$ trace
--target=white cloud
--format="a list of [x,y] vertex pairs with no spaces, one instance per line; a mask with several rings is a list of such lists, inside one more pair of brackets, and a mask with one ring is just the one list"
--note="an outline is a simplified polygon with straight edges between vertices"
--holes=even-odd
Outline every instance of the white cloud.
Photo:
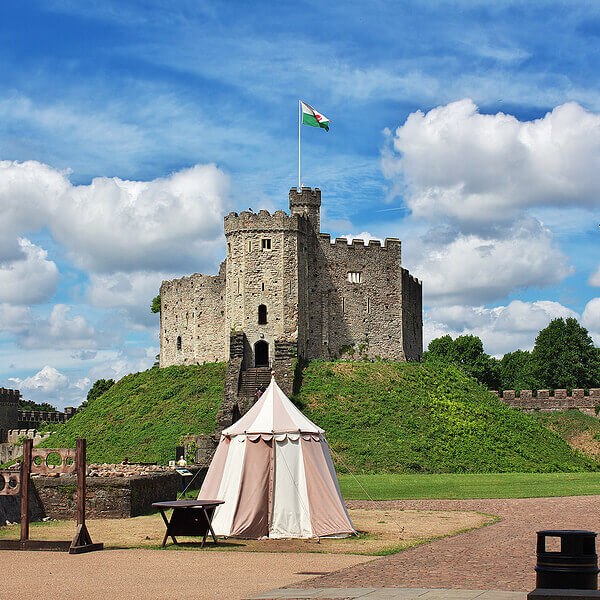
[[212,264],[214,253],[222,248],[222,218],[226,210],[229,182],[227,176],[214,165],[199,165],[147,182],[102,177],[94,179],[89,185],[73,186],[64,174],[36,161],[24,162],[0,161],[0,205],[3,209],[0,249],[5,260],[18,258],[13,238],[46,225],[56,240],[64,245],[77,265],[96,272],[129,271],[148,269],[187,268],[191,264]]
[[61,373],[53,367],[46,365],[39,372],[32,376],[22,380],[17,378],[11,378],[8,380],[12,382],[23,392],[40,392],[46,394],[53,394],[69,386],[68,377]]
[[0,305],[0,332],[5,332],[16,335],[16,341],[21,348],[32,349],[44,348],[53,350],[66,348],[88,350],[95,348],[104,347],[109,343],[116,343],[120,341],[120,337],[115,334],[111,338],[105,331],[97,331],[83,315],[68,316],[72,308],[64,304],[55,304],[47,318],[34,315],[28,307],[14,306],[5,303]]
[[466,235],[459,234],[445,243],[435,236],[427,236],[434,240],[421,247],[409,245],[413,268],[413,274],[423,281],[424,305],[452,304],[478,305],[504,298],[514,290],[536,286],[545,287],[557,284],[572,272],[572,268],[568,266],[566,257],[554,246],[552,233],[530,218],[508,232],[505,239],[484,238],[474,234]]
[[464,229],[493,226],[513,221],[525,209],[538,206],[581,207],[600,207],[600,197],[597,192],[600,187],[600,115],[589,112],[574,102],[560,105],[540,119],[522,122],[508,114],[483,115],[469,98],[431,109],[427,114],[420,111],[411,114],[403,125],[397,128],[392,139],[393,148],[383,158],[384,172],[391,178],[401,177],[407,188],[406,200],[414,215],[428,219],[450,219]]
[[579,315],[575,312],[559,303],[551,301],[526,302],[515,300],[507,305],[493,308],[465,306],[461,305],[437,307],[426,310],[424,322],[424,348],[433,339],[449,333],[453,338],[459,335],[472,334],[481,338],[486,352],[493,355],[501,355],[518,349],[531,350],[539,331],[547,326],[552,319],[573,317],[579,319]]
[[21,258],[0,264],[0,301],[15,304],[32,304],[46,301],[56,293],[59,278],[59,274],[57,266],[53,261],[47,260],[47,251],[33,244],[27,238],[19,238],[18,243],[22,253]]
[[355,234],[346,234],[339,236],[342,238],[346,238],[349,244],[351,244],[353,240],[363,240],[368,246],[369,240],[373,240],[381,242],[383,245],[384,241],[380,238],[372,235],[368,232],[364,231],[359,234],[353,235]]
[[589,280],[588,279],[589,284],[596,287],[600,287],[600,266],[599,266],[594,273],[591,274]]
[[582,316],[581,322],[588,330],[594,341],[597,346],[600,346],[600,298],[597,297],[590,300],[585,307]]
[[130,273],[118,272],[108,274],[90,274],[90,286],[87,293],[87,298],[91,305],[100,308],[110,308],[123,309],[128,319],[132,321],[132,325],[155,328],[158,322],[157,315],[151,313],[150,308],[152,300],[158,294],[162,281],[171,279],[176,276],[171,273],[138,271]]

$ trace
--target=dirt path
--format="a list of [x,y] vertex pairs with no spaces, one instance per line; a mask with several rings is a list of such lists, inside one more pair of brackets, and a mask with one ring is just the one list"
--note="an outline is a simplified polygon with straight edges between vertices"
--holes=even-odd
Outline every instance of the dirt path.
[[3,551],[0,555],[0,567],[4,575],[0,598],[42,598],[46,600],[104,600],[108,599],[147,600],[217,599],[237,600],[291,583],[300,584],[311,575],[299,575],[298,571],[329,572],[370,560],[366,556],[319,554],[288,554],[139,550],[108,550],[81,555],[49,552],[13,552]]
[[530,591],[535,588],[535,551],[536,531],[543,529],[586,529],[600,532],[600,496],[581,496],[577,497],[486,500],[415,500],[384,502],[349,502],[349,506],[382,508],[474,510],[498,515],[502,518],[500,522],[477,530],[417,547],[333,574],[303,582],[301,587],[405,587],[483,589]]

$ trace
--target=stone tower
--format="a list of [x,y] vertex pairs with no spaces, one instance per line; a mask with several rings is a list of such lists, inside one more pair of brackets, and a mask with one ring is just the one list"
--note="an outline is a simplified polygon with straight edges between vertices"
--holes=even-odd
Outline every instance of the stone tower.
[[329,234],[320,233],[321,190],[304,187],[289,191],[289,214],[280,210],[271,215],[268,211],[231,213],[224,218],[226,256],[217,276],[195,275],[162,283],[161,290],[160,367],[229,360],[229,368],[238,374],[228,374],[230,397],[243,388],[244,374],[257,369],[275,369],[284,388],[291,383],[290,369],[295,359],[387,359],[399,361],[419,361],[422,357],[422,284],[401,266],[401,240],[387,237],[386,242],[355,240],[350,244],[344,237],[332,241]]

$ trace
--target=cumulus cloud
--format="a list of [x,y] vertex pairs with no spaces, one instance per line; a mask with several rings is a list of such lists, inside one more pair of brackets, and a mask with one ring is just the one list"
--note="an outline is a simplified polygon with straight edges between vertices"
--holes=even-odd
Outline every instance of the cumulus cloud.
[[30,349],[46,348],[51,349],[79,349],[88,350],[105,346],[110,343],[116,343],[121,340],[117,335],[110,337],[103,331],[98,331],[81,315],[70,316],[71,307],[64,304],[55,304],[47,318],[35,315],[28,307],[15,306],[5,303],[0,305],[0,332],[4,331],[15,335],[17,343],[21,348]]
[[96,178],[88,185],[72,186],[67,174],[35,161],[22,162],[0,161],[0,205],[4,210],[0,234],[0,259],[19,259],[15,235],[47,227],[57,241],[64,245],[76,264],[93,272],[130,271],[149,269],[185,268],[194,263],[210,262],[215,249],[221,246],[221,225],[227,202],[229,183],[228,177],[213,164],[195,166],[175,173],[170,176],[145,182],[102,177]]
[[590,300],[585,307],[582,316],[582,323],[589,331],[596,345],[600,347],[600,298],[597,297]]
[[107,274],[90,274],[90,284],[87,294],[88,301],[95,307],[122,309],[127,317],[134,325],[155,327],[157,323],[157,316],[151,313],[150,306],[153,298],[158,294],[162,281],[172,279],[176,274],[156,272],[139,271],[130,273],[118,272]]
[[[547,326],[552,319],[573,317],[579,319],[577,313],[557,302],[547,301],[526,302],[515,300],[505,306],[490,308],[482,306],[466,306],[460,305],[435,307],[426,311],[424,322],[424,343],[425,349],[432,339],[449,333],[453,337],[466,334],[476,335],[482,339],[486,353],[499,355],[519,349],[528,350],[532,349],[536,337],[539,331]],[[598,314],[600,318],[600,302]]]
[[596,287],[600,287],[600,266],[599,266],[594,273],[592,273],[589,279],[589,284]]
[[535,220],[531,219],[510,230],[505,239],[484,238],[475,234],[459,234],[445,243],[437,239],[419,248],[415,245],[409,252],[415,263],[414,274],[424,281],[424,303],[428,305],[451,304],[461,304],[478,305],[501,299],[514,290],[535,286],[547,287],[558,283],[572,272],[565,256],[554,246],[552,233]]
[[465,99],[443,106],[438,106],[427,113],[413,112],[391,137],[392,147],[383,157],[384,173],[393,180],[399,176],[406,187],[406,201],[413,215],[431,220],[435,218],[457,222],[462,229],[487,227],[512,221],[526,208],[540,206],[568,206],[599,207],[600,201],[597,191],[600,186],[600,115],[589,112],[574,102],[558,106],[542,118],[523,122],[508,114],[500,113],[489,115],[480,114],[472,100]]
[[0,301],[15,304],[32,304],[46,301],[56,293],[59,278],[59,272],[55,263],[47,259],[47,251],[35,245],[25,238],[18,238],[18,244],[23,255],[19,258],[0,264]]
[[23,392],[38,392],[46,394],[53,394],[68,387],[69,384],[68,377],[61,373],[53,367],[46,365],[39,372],[32,376],[24,379],[12,378],[8,380],[12,382]]

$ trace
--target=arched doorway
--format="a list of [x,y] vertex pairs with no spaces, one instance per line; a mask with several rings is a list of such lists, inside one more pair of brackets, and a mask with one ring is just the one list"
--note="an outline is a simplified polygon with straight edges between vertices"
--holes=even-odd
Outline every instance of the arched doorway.
[[267,342],[263,340],[256,342],[254,347],[255,353],[255,367],[269,367],[269,346]]

